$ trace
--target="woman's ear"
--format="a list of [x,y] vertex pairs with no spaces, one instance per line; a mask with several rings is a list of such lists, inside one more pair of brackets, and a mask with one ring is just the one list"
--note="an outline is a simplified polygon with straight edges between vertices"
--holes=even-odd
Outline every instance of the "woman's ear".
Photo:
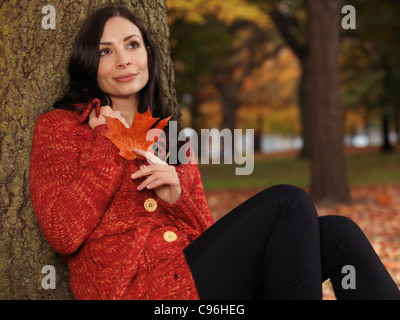
[[151,55],[151,50],[150,46],[147,46],[147,49]]

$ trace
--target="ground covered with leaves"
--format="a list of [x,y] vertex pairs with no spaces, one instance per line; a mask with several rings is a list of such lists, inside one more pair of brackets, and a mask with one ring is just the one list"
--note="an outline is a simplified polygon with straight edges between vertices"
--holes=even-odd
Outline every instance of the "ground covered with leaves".
[[[326,206],[317,206],[317,210],[319,215],[337,214],[349,217],[357,223],[367,236],[378,255],[400,289],[400,184],[389,184],[391,185],[367,186],[357,186],[351,188],[352,202],[346,205]],[[212,191],[206,191],[206,195],[209,203],[210,208],[216,220],[247,199],[261,190],[259,189],[232,189],[234,190]],[[334,300],[335,296],[329,281],[326,281],[323,285],[324,300]]]

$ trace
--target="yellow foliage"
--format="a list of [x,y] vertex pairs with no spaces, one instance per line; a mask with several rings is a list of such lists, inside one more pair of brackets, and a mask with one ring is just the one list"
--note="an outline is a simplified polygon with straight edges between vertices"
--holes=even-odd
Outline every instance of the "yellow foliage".
[[253,106],[247,106],[245,105],[240,107],[237,114],[238,122],[237,127],[242,129],[249,128],[255,129],[267,134],[280,134],[284,136],[295,136],[300,134],[301,126],[299,108],[296,104],[292,104],[280,109],[276,109],[266,105]]
[[[268,60],[259,68],[255,70],[246,78],[240,93],[240,98],[244,103],[237,111],[237,121],[235,128],[260,130],[265,133],[275,133],[290,136],[300,134],[301,128],[301,124],[299,110],[297,103],[297,87],[300,74],[300,68],[298,60],[290,50],[283,49],[276,58]],[[199,127],[206,128],[219,127],[221,120],[222,121],[218,91],[210,84],[202,90],[202,96],[206,101],[200,105],[198,118],[196,120]],[[191,119],[186,113],[185,118],[185,124],[190,126]]]
[[[237,128],[251,128],[268,133],[274,132],[286,135],[295,135],[300,133],[300,122],[297,101],[297,86],[300,73],[299,62],[290,49],[283,49],[278,55],[253,71],[245,80],[239,94],[239,99],[244,102],[237,112]],[[176,20],[181,19],[188,23],[196,23],[201,25],[207,22],[207,16],[214,16],[221,22],[229,26],[237,20],[252,21],[265,30],[276,29],[266,12],[267,3],[259,4],[252,4],[245,0],[189,0],[167,0],[169,23],[173,24]],[[195,120],[198,127],[206,128],[219,127],[221,120],[221,114],[219,96],[218,92],[210,85],[201,91],[205,102],[200,105],[196,119],[190,119],[189,114],[184,115],[186,125]],[[244,70],[242,61],[246,61],[258,53],[247,50],[236,51],[234,56],[229,57],[231,64],[237,66],[231,74],[231,80],[239,79]],[[233,48],[241,48],[251,35],[252,30],[244,28],[237,33],[233,41]],[[271,52],[276,44],[271,38],[271,43],[266,43],[265,46],[272,45]]]
[[275,58],[267,60],[261,67],[251,73],[246,79],[241,91],[241,98],[244,102],[237,115],[239,128],[252,128],[257,129],[269,134],[274,133],[290,136],[300,134],[301,125],[298,102],[298,83],[301,72],[299,62],[290,49],[283,49]]
[[181,119],[183,128],[190,127],[192,126],[191,120],[192,121],[190,112],[189,108],[182,108],[180,109],[181,113]]
[[301,126],[299,107],[295,105],[291,105],[283,109],[270,111],[266,110],[266,114],[263,128],[263,132],[270,134],[274,134],[278,133],[284,136],[294,136],[300,134]]
[[246,101],[247,104],[266,104],[273,108],[281,108],[286,105],[294,103],[297,98],[297,89],[299,78],[301,74],[301,69],[299,65],[299,62],[291,50],[287,49],[282,49],[277,57],[268,60],[259,68],[253,71],[245,80],[242,90],[242,99]]
[[357,107],[359,108],[345,110],[344,115],[344,125],[345,133],[350,135],[354,134],[358,130],[363,129],[367,126],[369,121],[374,118],[379,118],[379,112],[373,112],[364,107]]
[[264,13],[258,5],[248,3],[246,0],[206,0],[208,1],[200,0],[167,0],[169,23],[172,24],[178,19],[182,19],[186,22],[190,23],[205,24],[206,22],[205,16],[212,15],[225,24],[230,25],[236,20],[240,20],[251,21],[263,28],[271,27],[273,24],[268,15]]
[[196,119],[198,127],[203,128],[219,128],[222,118],[221,112],[219,104],[219,100],[211,100],[201,104],[199,110],[199,115],[197,119]]

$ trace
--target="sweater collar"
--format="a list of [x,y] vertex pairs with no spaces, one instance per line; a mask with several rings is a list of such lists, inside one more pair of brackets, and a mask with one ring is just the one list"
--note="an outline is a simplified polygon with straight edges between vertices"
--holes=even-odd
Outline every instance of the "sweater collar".
[[85,103],[74,104],[78,108],[78,113],[76,113],[77,118],[80,123],[84,122],[88,117],[90,112],[94,108],[96,112],[96,114],[97,118],[100,114],[100,100],[96,98],[89,102]]

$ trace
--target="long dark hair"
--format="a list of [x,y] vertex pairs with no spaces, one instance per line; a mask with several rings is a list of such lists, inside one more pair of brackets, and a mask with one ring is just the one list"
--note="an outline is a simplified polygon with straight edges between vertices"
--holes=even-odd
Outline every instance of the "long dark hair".
[[[134,15],[129,9],[119,6],[106,6],[95,11],[85,22],[76,38],[72,54],[69,61],[68,70],[70,80],[69,87],[63,98],[53,104],[53,108],[58,108],[76,111],[78,110],[75,104],[88,103],[96,98],[100,100],[101,105],[111,105],[111,100],[109,96],[99,88],[97,81],[97,76],[99,61],[99,45],[104,29],[105,24],[110,18],[119,16],[127,19],[137,26],[142,35],[146,49],[147,47],[149,79],[146,85],[139,93],[140,97],[139,101],[138,112],[143,113],[150,107],[153,117],[165,118],[172,115],[171,120],[176,120],[170,107],[167,103],[163,93],[161,85],[159,61],[159,52],[157,47],[142,24],[139,18]],[[168,125],[164,130],[166,133],[166,139],[168,139]],[[178,120],[178,134],[181,128]]]

